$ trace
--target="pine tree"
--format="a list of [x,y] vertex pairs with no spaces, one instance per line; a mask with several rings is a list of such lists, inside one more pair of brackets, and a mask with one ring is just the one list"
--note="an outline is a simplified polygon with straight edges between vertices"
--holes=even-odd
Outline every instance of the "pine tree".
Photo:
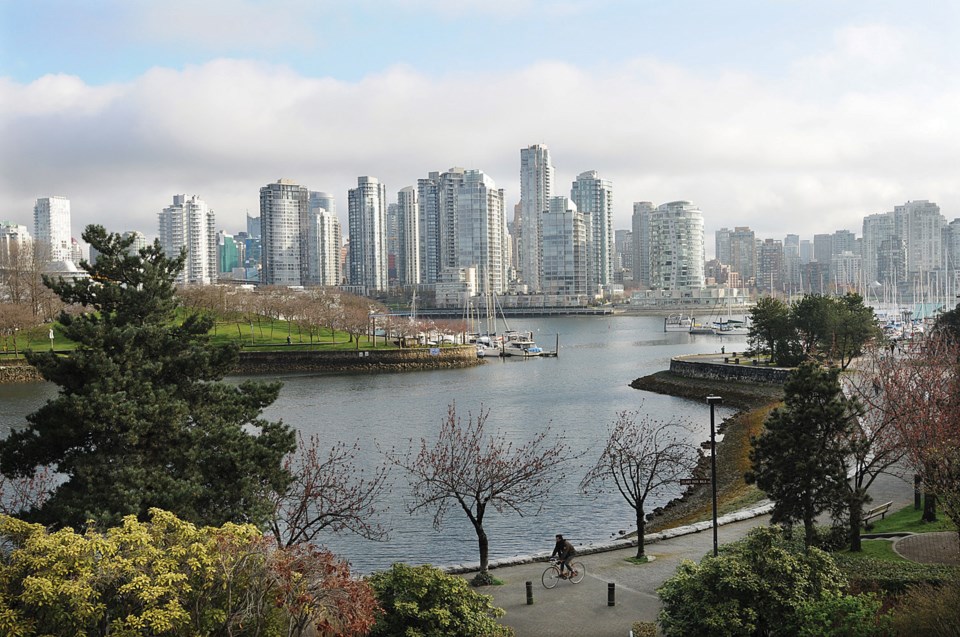
[[764,432],[751,440],[752,472],[747,474],[748,482],[755,482],[774,502],[772,523],[804,522],[805,545],[809,547],[814,539],[815,517],[825,510],[840,511],[846,506],[847,459],[851,453],[851,436],[854,424],[852,405],[843,395],[839,382],[839,369],[825,368],[808,361],[796,369],[785,386],[785,405],[773,411],[767,419]]
[[132,239],[124,239],[97,226],[88,226],[82,237],[100,254],[95,264],[81,263],[90,277],[71,281],[44,281],[65,303],[83,306],[84,314],[61,314],[62,332],[78,346],[69,356],[48,352],[29,352],[28,359],[46,379],[60,386],[59,394],[27,418],[29,424],[0,443],[0,470],[7,475],[30,475],[39,467],[53,467],[64,479],[40,508],[26,513],[29,518],[46,524],[78,526],[91,519],[104,526],[118,523],[122,516],[133,514],[145,520],[151,506],[169,510],[181,518],[199,524],[220,525],[227,521],[264,523],[271,507],[266,497],[268,490],[283,491],[291,478],[282,465],[283,457],[295,448],[294,432],[281,423],[262,420],[261,411],[277,398],[280,384],[243,383],[237,387],[219,382],[239,356],[236,346],[213,346],[208,338],[212,320],[195,313],[179,318],[174,283],[185,262],[185,252],[173,259],[165,255],[157,242],[131,255]]

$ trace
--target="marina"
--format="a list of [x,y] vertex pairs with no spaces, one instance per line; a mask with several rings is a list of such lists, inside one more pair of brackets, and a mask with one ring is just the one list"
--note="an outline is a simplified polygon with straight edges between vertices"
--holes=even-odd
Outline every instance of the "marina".
[[[485,523],[490,539],[490,558],[503,558],[548,548],[555,533],[562,532],[579,543],[601,541],[631,529],[633,512],[617,493],[594,498],[581,495],[578,487],[587,463],[593,462],[618,412],[637,410],[659,420],[690,423],[692,444],[701,443],[709,426],[705,402],[641,392],[628,386],[632,379],[669,368],[672,356],[720,352],[721,340],[715,336],[662,332],[663,316],[554,317],[511,321],[511,328],[532,334],[535,342],[550,345],[559,340],[559,357],[491,357],[479,366],[462,369],[338,376],[305,374],[255,378],[284,381],[279,399],[264,412],[264,418],[283,421],[308,436],[314,434],[331,445],[337,440],[360,443],[359,466],[368,470],[380,463],[387,449],[404,449],[423,438],[431,440],[452,403],[463,420],[489,408],[488,428],[521,442],[547,426],[555,435],[563,435],[571,449],[565,475],[543,502],[530,503],[523,516],[490,512]],[[452,511],[439,531],[433,528],[431,514],[408,515],[408,488],[405,476],[394,471],[392,495],[381,506],[380,522],[391,531],[387,542],[375,542],[348,535],[325,535],[321,541],[365,572],[385,568],[396,561],[445,565],[477,560],[476,536],[465,516]],[[25,418],[57,390],[46,382],[0,386],[0,434],[23,424]],[[723,340],[729,350],[743,348],[744,336]]]

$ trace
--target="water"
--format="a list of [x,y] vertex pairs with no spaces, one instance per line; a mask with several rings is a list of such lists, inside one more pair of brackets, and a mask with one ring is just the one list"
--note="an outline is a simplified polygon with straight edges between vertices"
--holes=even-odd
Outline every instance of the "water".
[[[468,369],[353,376],[287,376],[278,401],[264,412],[266,418],[279,419],[309,435],[317,434],[323,442],[360,441],[362,466],[371,466],[383,461],[378,449],[406,448],[410,440],[432,439],[453,401],[462,417],[489,407],[487,427],[522,442],[546,426],[564,435],[574,451],[585,452],[582,459],[569,462],[566,479],[541,503],[533,503],[524,517],[488,510],[485,522],[492,559],[550,549],[556,532],[579,543],[609,539],[613,534],[634,529],[634,513],[618,493],[593,498],[579,494],[578,483],[599,454],[608,429],[621,410],[639,410],[662,422],[687,421],[696,427],[692,442],[697,443],[708,438],[709,414],[707,403],[647,393],[628,387],[635,378],[668,368],[670,357],[685,354],[744,350],[745,338],[663,332],[663,317],[612,316],[511,320],[510,328],[533,331],[540,346],[553,351],[559,333],[560,349],[558,358],[506,359],[491,358],[481,366]],[[375,542],[351,536],[328,535],[321,540],[362,572],[384,568],[396,561],[445,565],[478,560],[476,534],[460,509],[451,510],[439,532],[432,528],[432,514],[408,515],[409,493],[404,475],[394,472],[394,487],[379,520],[391,530],[387,542]],[[0,385],[0,436],[24,423],[23,417],[56,393],[50,384]],[[664,502],[648,502],[647,511]]]

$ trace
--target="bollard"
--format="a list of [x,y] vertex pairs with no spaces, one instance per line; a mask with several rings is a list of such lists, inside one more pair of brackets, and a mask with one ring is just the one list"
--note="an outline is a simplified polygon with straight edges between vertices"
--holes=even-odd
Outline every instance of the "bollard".
[[526,581],[526,604],[531,605],[534,603],[532,585],[532,581]]
[[611,607],[615,606],[615,583],[610,582],[612,583],[608,583],[608,606]]

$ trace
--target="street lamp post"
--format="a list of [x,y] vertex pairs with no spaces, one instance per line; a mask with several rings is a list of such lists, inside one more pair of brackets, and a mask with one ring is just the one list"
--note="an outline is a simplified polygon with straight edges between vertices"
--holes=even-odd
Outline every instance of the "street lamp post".
[[722,398],[714,395],[709,395],[706,399],[710,407],[710,430],[711,464],[712,504],[713,528],[713,553],[715,557],[718,556],[718,520],[717,511],[718,507],[717,498],[717,479],[716,454],[715,405],[722,402]]

